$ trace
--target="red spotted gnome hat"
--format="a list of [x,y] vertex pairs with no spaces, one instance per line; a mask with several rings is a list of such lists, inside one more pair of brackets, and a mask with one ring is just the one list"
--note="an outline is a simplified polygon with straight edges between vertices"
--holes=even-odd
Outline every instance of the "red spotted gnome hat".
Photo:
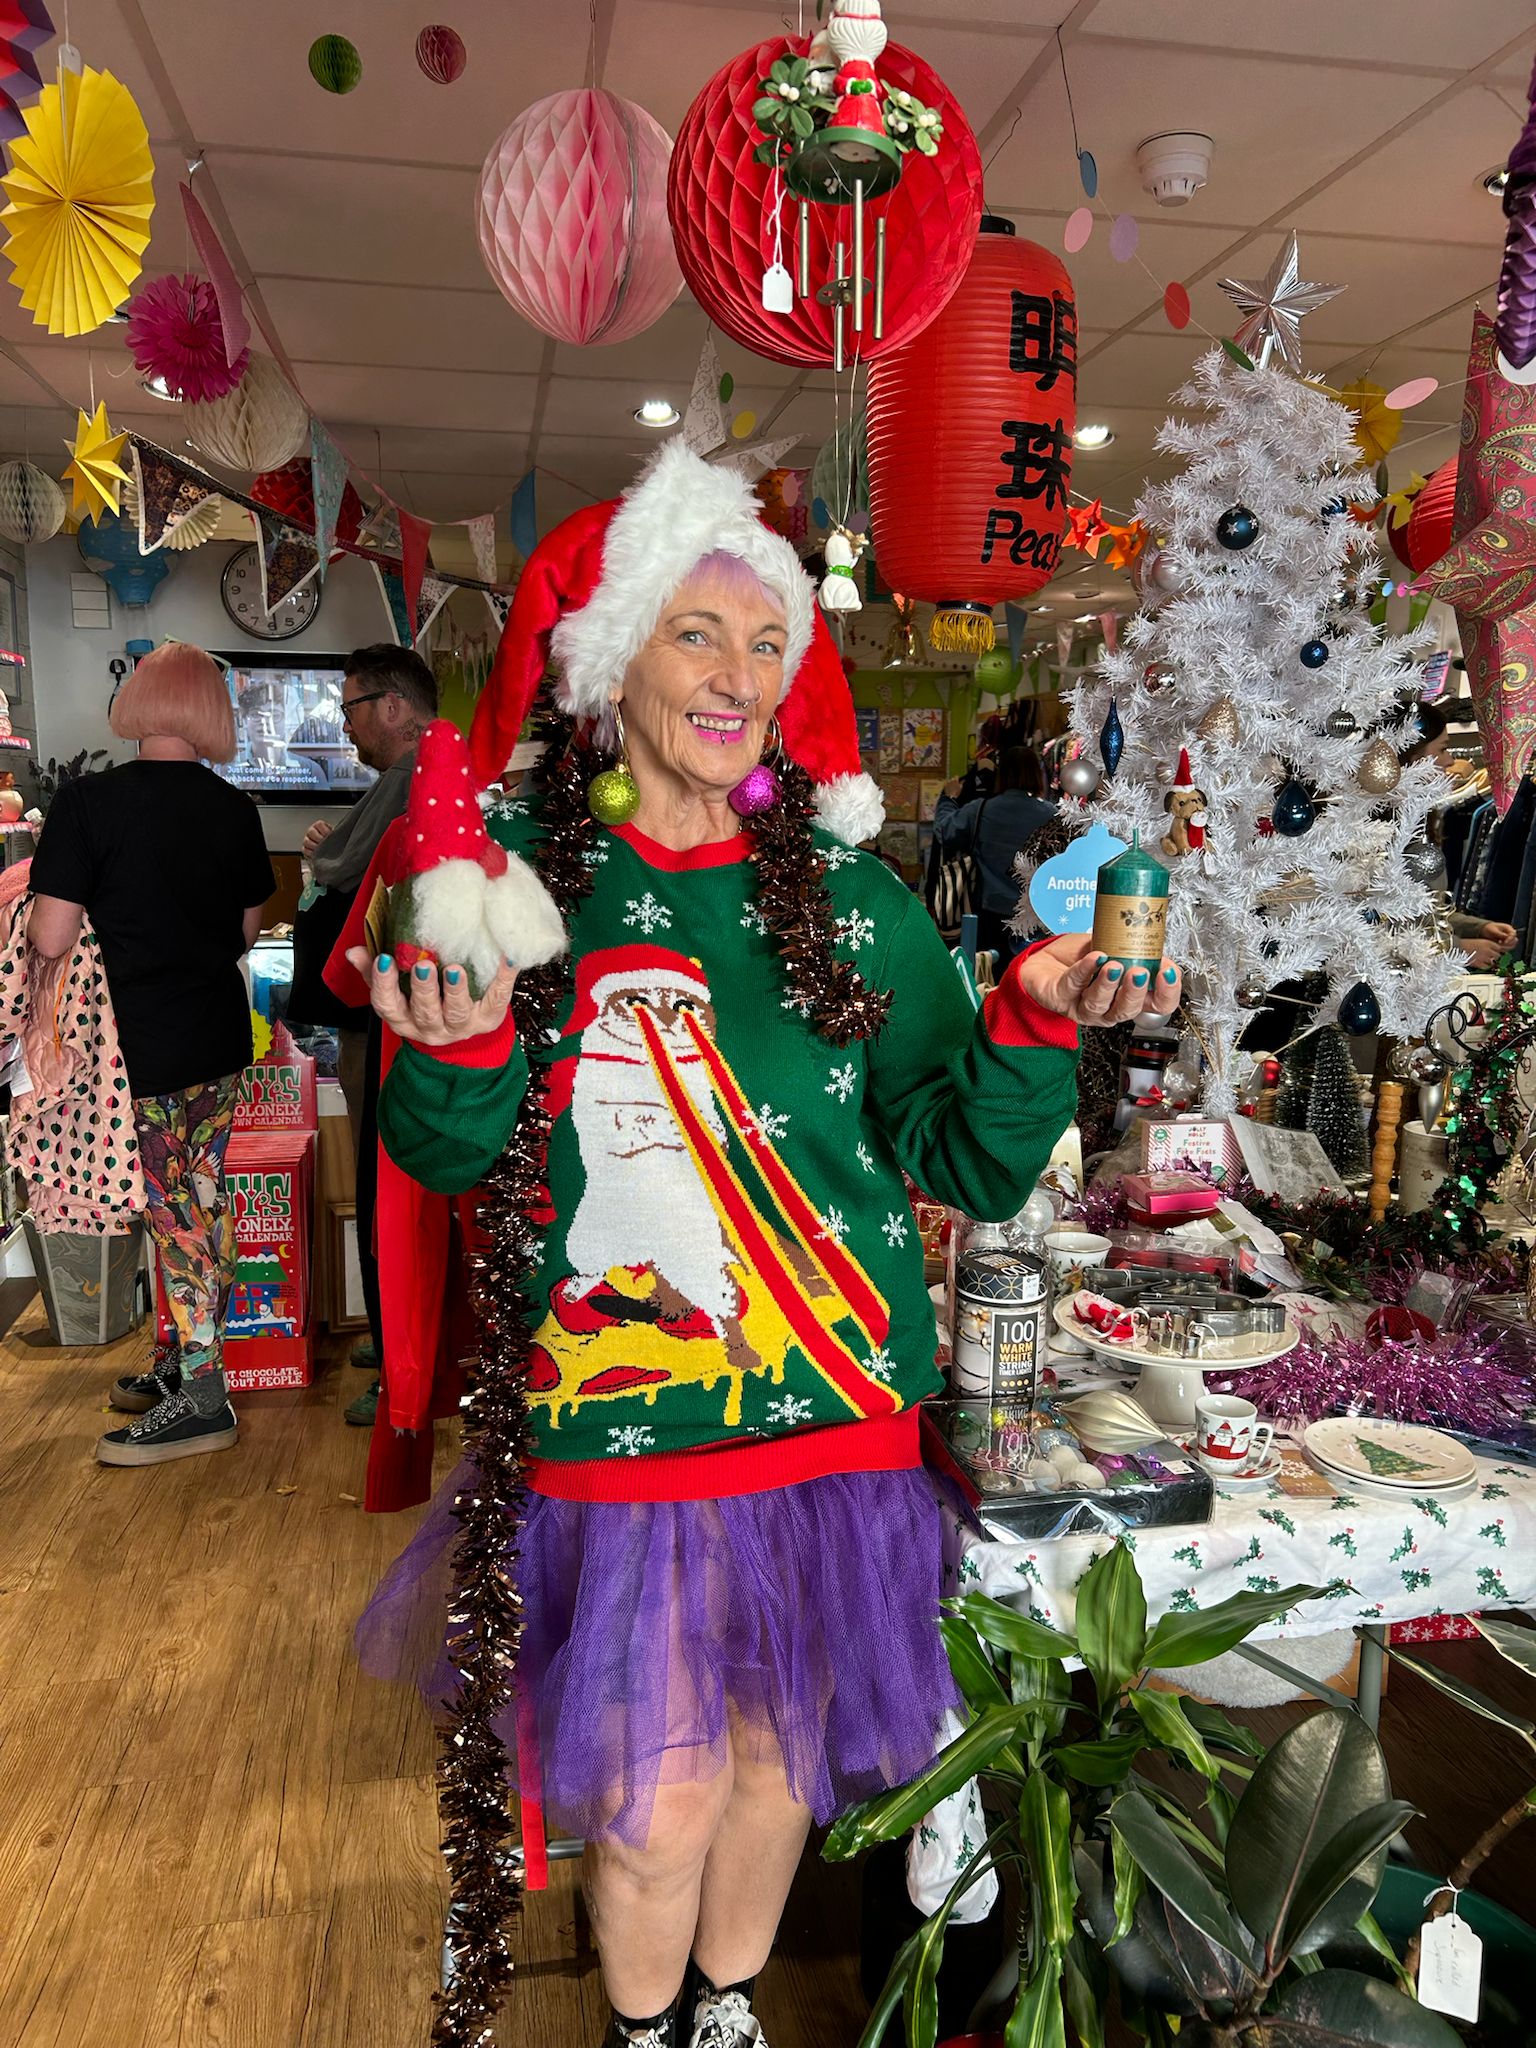
[[460,730],[448,720],[432,721],[419,745],[403,828],[404,876],[391,892],[389,940],[399,965],[409,968],[422,958],[465,967],[477,997],[505,959],[519,969],[541,965],[565,951],[566,935],[558,909],[531,868],[492,840],[486,830],[471,773],[469,748]]
[[556,701],[563,712],[602,724],[609,716],[612,691],[650,638],[668,601],[698,563],[712,553],[727,553],[746,563],[783,606],[787,631],[785,688],[777,711],[786,749],[816,783],[819,821],[844,842],[855,845],[877,833],[884,818],[880,788],[860,769],[856,721],[843,663],[814,602],[814,587],[790,544],[767,528],[748,479],[730,465],[705,462],[679,437],[665,444],[622,499],[583,509],[551,532],[532,553],[522,574],[492,670],[476,711],[470,742],[475,774],[486,785],[502,775],[547,668],[557,673]]

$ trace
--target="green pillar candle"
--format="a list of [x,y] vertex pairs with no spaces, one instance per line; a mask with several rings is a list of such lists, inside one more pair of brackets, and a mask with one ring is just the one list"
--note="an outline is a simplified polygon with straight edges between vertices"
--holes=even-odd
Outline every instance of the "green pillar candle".
[[1131,847],[1120,852],[1098,869],[1093,936],[1094,948],[1130,968],[1157,969],[1163,957],[1169,884],[1168,868],[1139,846],[1139,832],[1134,833]]

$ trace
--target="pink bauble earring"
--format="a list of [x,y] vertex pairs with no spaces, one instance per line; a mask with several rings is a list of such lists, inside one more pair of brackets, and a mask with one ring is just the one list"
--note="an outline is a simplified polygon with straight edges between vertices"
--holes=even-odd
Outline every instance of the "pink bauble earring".
[[[728,800],[735,813],[744,818],[757,816],[773,808],[780,800],[781,788],[779,778],[767,760],[761,760],[729,791]],[[774,759],[784,751],[776,717],[770,720],[769,736]]]

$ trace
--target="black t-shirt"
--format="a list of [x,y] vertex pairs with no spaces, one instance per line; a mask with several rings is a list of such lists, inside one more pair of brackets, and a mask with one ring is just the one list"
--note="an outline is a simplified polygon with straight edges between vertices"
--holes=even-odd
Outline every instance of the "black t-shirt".
[[99,937],[129,1080],[134,1096],[162,1094],[206,1083],[245,1068],[252,1055],[249,1003],[239,965],[244,949],[242,921],[246,908],[266,902],[276,885],[254,801],[197,762],[137,760],[63,785],[48,811],[31,869],[32,891],[83,905]]

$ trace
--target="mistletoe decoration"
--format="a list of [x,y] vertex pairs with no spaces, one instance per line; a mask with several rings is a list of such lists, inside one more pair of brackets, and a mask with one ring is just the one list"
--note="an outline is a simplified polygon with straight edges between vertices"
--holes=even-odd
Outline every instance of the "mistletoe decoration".
[[[760,80],[752,114],[765,139],[754,152],[755,160],[769,167],[781,167],[833,119],[839,101],[831,90],[832,72],[800,56],[775,59],[766,78]],[[943,134],[942,115],[906,90],[878,81],[885,134],[904,156],[914,149],[930,157],[937,153]]]

